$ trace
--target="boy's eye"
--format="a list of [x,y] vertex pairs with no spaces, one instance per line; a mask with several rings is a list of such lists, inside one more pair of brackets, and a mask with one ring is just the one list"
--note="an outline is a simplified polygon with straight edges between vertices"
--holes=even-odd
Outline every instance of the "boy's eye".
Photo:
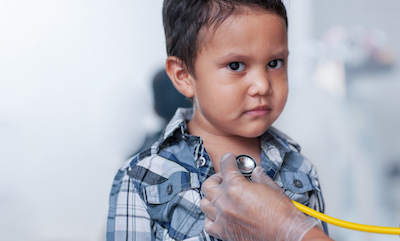
[[245,65],[243,63],[239,62],[231,62],[233,63],[229,63],[227,66],[230,70],[237,71],[243,71],[245,69]]
[[275,60],[271,61],[268,65],[268,67],[273,68],[280,68],[283,64],[283,60]]

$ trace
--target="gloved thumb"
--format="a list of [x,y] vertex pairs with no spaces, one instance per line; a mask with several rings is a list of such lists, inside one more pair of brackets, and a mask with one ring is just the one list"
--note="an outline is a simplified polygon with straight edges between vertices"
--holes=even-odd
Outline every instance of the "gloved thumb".
[[[251,177],[252,182],[259,183],[270,182],[269,181],[270,179],[272,182],[272,179],[267,175],[265,171],[261,166],[257,166],[253,171]],[[268,183],[264,183],[266,184]]]
[[267,175],[265,171],[261,166],[257,166],[253,171],[251,177],[252,182],[257,183],[261,183],[266,184],[272,188],[280,192],[283,190]]
[[232,153],[226,153],[221,157],[220,162],[220,166],[221,172],[223,177],[226,177],[228,175],[237,174],[241,176],[242,176],[237,165],[236,158]]

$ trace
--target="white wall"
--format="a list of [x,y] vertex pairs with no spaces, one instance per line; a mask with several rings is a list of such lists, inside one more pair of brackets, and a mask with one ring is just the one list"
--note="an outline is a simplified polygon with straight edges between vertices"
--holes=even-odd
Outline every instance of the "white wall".
[[140,146],[145,134],[158,123],[152,111],[152,96],[149,83],[155,71],[163,66],[165,57],[164,40],[161,17],[161,0],[143,1],[73,1],[59,0],[17,1],[0,1],[0,217],[0,240],[42,240],[104,240],[109,193],[113,177],[121,163]]

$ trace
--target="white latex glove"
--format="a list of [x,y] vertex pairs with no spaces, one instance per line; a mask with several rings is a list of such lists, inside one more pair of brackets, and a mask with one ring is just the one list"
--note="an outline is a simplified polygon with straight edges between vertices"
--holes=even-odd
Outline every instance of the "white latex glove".
[[316,220],[301,213],[293,204],[285,193],[265,172],[263,168],[257,167],[251,176],[252,182],[249,182],[240,172],[237,166],[235,157],[231,152],[223,155],[220,162],[221,172],[213,175],[206,180],[202,186],[202,191],[206,197],[202,199],[200,206],[206,216],[205,223],[205,228],[206,232],[215,237],[224,240],[234,241],[238,240],[255,241],[264,241],[268,240],[279,241],[300,241],[306,233],[317,224]]

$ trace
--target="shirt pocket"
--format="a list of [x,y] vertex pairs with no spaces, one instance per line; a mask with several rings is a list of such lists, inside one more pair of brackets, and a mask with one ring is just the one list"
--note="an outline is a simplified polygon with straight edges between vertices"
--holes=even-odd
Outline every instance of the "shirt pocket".
[[314,186],[310,176],[308,174],[301,172],[281,171],[281,177],[283,188],[288,196],[293,200],[305,205],[308,205],[311,193],[318,189]]
[[157,231],[156,232],[157,239],[165,240],[165,237],[161,238],[159,235],[166,235],[164,230],[167,230],[169,236],[174,239],[181,240],[198,236],[204,228],[204,216],[199,207],[201,198],[200,191],[200,187],[197,174],[188,172],[175,172],[167,180],[161,183],[143,188],[143,192],[144,200],[147,204],[147,210],[151,218],[156,224]]

